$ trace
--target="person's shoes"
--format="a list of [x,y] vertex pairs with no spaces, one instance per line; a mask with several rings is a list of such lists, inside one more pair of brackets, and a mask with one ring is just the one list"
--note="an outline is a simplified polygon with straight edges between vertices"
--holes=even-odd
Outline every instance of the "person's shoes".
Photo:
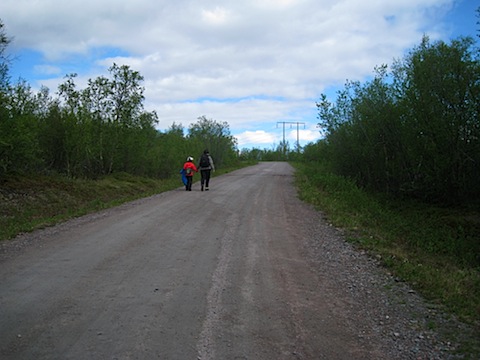
[[205,191],[209,191],[209,188],[207,187],[205,187]]
[[204,188],[202,184],[201,189],[201,191],[204,191]]

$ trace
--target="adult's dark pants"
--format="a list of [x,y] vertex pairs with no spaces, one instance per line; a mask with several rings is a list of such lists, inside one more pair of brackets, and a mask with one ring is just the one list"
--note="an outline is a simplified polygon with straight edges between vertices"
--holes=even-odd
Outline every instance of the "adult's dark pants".
[[211,174],[211,170],[209,169],[207,170],[202,170],[200,171],[201,175],[201,185],[203,188],[204,184],[207,189],[209,187],[209,183]]

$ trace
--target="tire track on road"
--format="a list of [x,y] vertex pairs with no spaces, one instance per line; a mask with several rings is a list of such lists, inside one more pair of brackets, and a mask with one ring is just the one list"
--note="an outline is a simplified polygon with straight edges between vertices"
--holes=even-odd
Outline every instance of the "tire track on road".
[[212,276],[211,286],[207,296],[207,304],[206,315],[197,344],[197,359],[202,360],[211,359],[215,359],[215,346],[214,331],[218,326],[222,313],[222,291],[227,288],[228,284],[227,273],[232,257],[232,250],[235,230],[240,224],[238,215],[234,214],[225,222],[229,224],[221,240],[221,249],[218,260],[217,266]]

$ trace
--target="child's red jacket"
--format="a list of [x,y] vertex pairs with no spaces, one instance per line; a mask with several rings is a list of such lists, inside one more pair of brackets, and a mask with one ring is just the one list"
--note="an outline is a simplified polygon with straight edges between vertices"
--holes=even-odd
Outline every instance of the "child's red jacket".
[[[194,172],[196,172],[198,171],[196,167],[193,162],[189,161],[184,164],[183,169],[185,170],[186,174],[186,176],[193,176]],[[191,171],[190,172],[186,169],[191,169]]]

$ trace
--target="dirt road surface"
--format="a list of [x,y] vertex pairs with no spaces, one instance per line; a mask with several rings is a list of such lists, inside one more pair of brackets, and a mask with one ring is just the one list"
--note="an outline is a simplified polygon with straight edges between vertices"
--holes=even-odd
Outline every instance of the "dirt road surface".
[[368,256],[357,251],[345,242],[341,233],[326,222],[321,214],[299,200],[293,185],[293,169],[286,163],[263,163],[214,178],[209,192],[201,192],[198,182],[190,193],[181,188],[77,219],[5,242],[0,248],[0,359],[175,359],[186,360],[227,359],[436,359],[444,358],[433,334],[424,329],[426,310],[421,299],[406,287],[397,283]]

